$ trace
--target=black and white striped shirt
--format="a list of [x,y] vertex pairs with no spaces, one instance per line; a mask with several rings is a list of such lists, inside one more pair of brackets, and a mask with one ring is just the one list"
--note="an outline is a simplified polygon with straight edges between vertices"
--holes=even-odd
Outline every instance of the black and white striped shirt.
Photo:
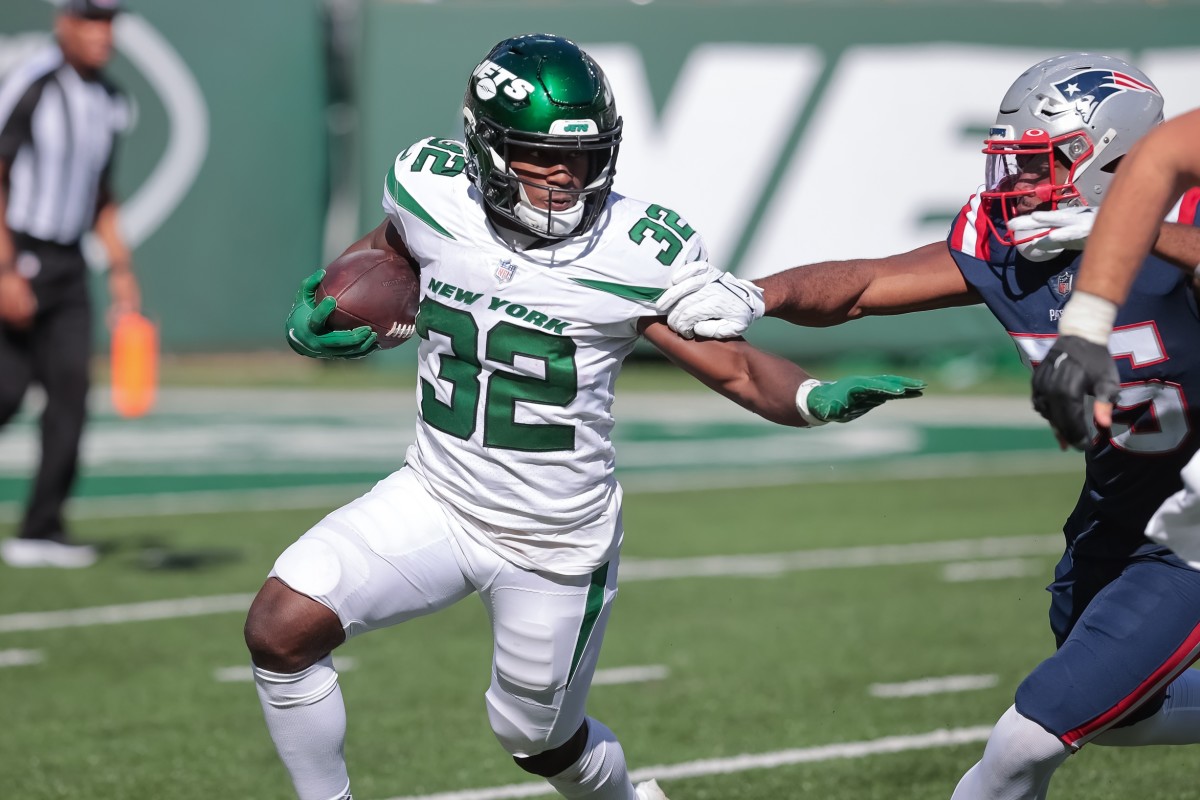
[[14,233],[67,245],[75,244],[93,226],[99,202],[111,195],[109,183],[116,135],[130,126],[130,107],[122,95],[102,77],[85,79],[64,61],[60,48],[54,46],[39,52],[15,67],[0,85],[0,158],[9,168],[6,226]]

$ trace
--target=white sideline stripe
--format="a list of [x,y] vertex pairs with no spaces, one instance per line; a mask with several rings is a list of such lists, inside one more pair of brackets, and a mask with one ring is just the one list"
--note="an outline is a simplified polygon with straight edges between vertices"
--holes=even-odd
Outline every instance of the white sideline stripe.
[[[1021,536],[896,545],[855,547],[743,556],[718,556],[676,559],[631,559],[620,564],[621,580],[626,582],[701,577],[749,577],[825,569],[907,565],[1057,553],[1062,547],[1061,535]],[[253,598],[252,593],[189,598],[56,611],[19,613],[0,616],[0,633],[52,629],[189,617],[228,612],[245,612]]]
[[[986,741],[991,731],[990,725],[964,728],[935,730],[923,734],[884,737],[879,739],[786,750],[759,754],[747,754],[721,759],[708,759],[670,765],[654,766],[632,771],[630,777],[635,782],[651,779],[672,780],[733,773],[807,763],[814,763],[839,759],[856,759],[873,755],[898,753],[931,748],[949,747]],[[389,800],[500,800],[551,795],[553,790],[545,781],[424,795],[396,797]]]
[[46,630],[141,621],[161,620],[200,616],[218,613],[246,611],[253,599],[254,594],[239,594],[202,597],[198,597],[57,611],[17,613],[0,616],[0,633]]
[[1038,562],[1027,559],[1003,559],[991,561],[976,561],[947,564],[942,571],[942,579],[947,582],[970,582],[988,580],[996,580],[1029,576],[1041,572],[1041,566]]
[[1062,549],[1062,536],[1004,537],[895,545],[851,547],[744,556],[720,556],[653,560],[631,559],[620,564],[620,581],[630,581],[698,577],[778,575],[790,572],[844,568],[906,565],[985,558],[999,558],[1056,553]]
[[595,672],[591,685],[614,685],[662,680],[669,676],[669,669],[664,665],[647,665],[645,666],[633,666],[616,668],[600,669]]
[[904,698],[946,693],[969,691],[995,687],[999,680],[998,675],[990,675],[956,675],[923,679],[906,682],[885,684],[879,683],[869,685],[869,692],[873,697],[888,698]]
[[[214,679],[218,682],[253,682],[254,678],[250,665],[239,665],[214,669]],[[337,657],[334,666],[339,673],[350,671],[357,667],[357,660],[352,657]]]
[[[150,517],[215,513],[293,510],[332,507],[345,503],[369,489],[369,485],[345,485],[338,486],[303,487],[255,490],[204,491],[75,498],[70,501],[70,515],[76,519],[92,519]],[[0,503],[0,522],[14,522],[23,512],[23,505],[19,503]]]
[[7,650],[0,650],[0,668],[9,667],[31,665],[40,663],[45,659],[41,651],[20,649],[9,649]]

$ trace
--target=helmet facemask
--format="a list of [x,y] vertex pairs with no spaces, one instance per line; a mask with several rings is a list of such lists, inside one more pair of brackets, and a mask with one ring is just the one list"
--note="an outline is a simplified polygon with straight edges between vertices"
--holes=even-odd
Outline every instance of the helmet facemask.
[[985,189],[981,194],[983,210],[1000,241],[1007,245],[1020,245],[1044,235],[1040,231],[1019,239],[1007,230],[1007,223],[1015,217],[1034,212],[1086,204],[1074,182],[1077,175],[1091,162],[1095,149],[1087,133],[1078,130],[1055,138],[1040,129],[1025,130],[1020,136],[1013,137],[1003,128],[992,128],[993,138],[986,139],[983,151],[987,156]]

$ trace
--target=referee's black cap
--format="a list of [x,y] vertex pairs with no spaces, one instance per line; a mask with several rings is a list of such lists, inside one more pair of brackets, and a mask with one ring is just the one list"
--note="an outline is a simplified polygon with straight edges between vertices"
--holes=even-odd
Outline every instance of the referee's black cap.
[[122,11],[122,0],[62,0],[59,4],[59,13],[91,19],[111,19]]

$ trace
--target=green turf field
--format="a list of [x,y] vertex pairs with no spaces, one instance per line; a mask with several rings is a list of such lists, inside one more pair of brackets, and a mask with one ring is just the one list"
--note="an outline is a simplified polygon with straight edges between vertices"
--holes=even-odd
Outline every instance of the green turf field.
[[[590,711],[617,731],[639,776],[658,775],[671,800],[810,798],[947,799],[1026,672],[1051,650],[1044,587],[1057,556],[1057,530],[1077,491],[1073,456],[1059,455],[1018,405],[929,404],[775,441],[774,430],[704,406],[655,394],[633,397],[617,435],[628,452],[624,577],[600,665],[609,680],[594,687]],[[277,447],[317,425],[354,432],[349,415],[389,413],[356,396],[352,414],[256,400],[230,436],[253,437],[255,457],[213,459],[185,436],[216,400],[189,394],[140,425],[162,427],[130,453],[118,447],[132,422],[100,418],[96,434],[109,443],[92,450],[77,531],[107,549],[101,564],[81,572],[0,570],[0,795],[27,799],[288,798],[291,790],[263,726],[240,635],[244,610],[274,558],[341,495],[354,496],[386,462],[378,453],[357,473],[344,452],[327,463]],[[355,640],[337,652],[350,719],[348,754],[358,800],[425,797],[464,800],[533,796],[530,777],[514,766],[488,731],[485,709],[490,644],[483,608],[470,599],[438,615]],[[1192,753],[1162,747],[1120,752],[1091,747],[1069,761],[1055,780],[1053,798],[1197,798]],[[0,494],[11,512],[21,490],[19,456],[0,468]],[[788,449],[818,453],[810,458],[785,459]],[[164,435],[170,460],[151,446]],[[27,419],[8,442],[31,434]],[[740,453],[772,455],[742,462]]]

